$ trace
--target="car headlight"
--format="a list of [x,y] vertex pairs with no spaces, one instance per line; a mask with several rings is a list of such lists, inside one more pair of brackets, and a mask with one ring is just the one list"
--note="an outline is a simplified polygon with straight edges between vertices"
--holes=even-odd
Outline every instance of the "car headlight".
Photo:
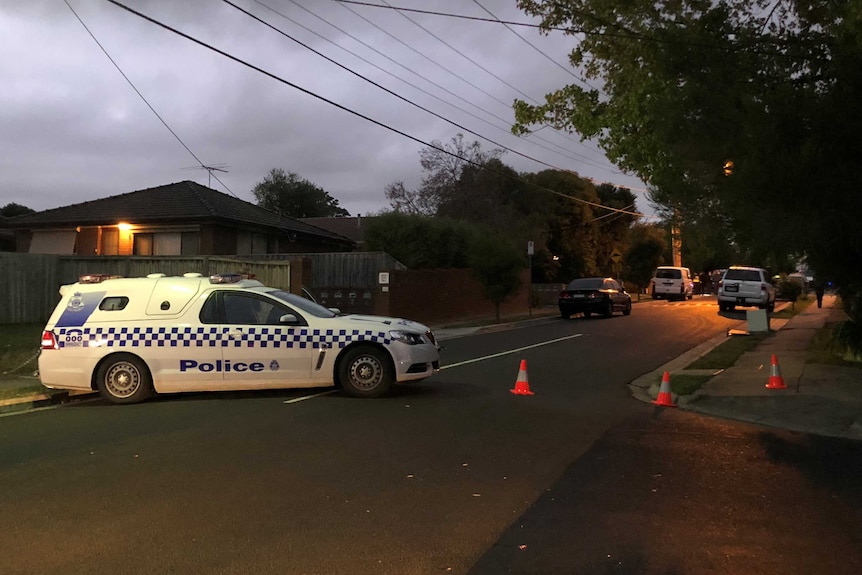
[[425,343],[422,334],[403,330],[393,330],[389,332],[389,334],[392,340],[400,342],[409,345],[419,345]]

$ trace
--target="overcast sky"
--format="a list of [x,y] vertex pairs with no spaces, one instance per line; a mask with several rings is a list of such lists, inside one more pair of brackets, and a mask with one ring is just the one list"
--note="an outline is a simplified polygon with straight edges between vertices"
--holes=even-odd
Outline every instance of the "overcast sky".
[[[640,211],[651,214],[642,182],[615,169],[594,145],[546,128],[527,138],[510,135],[514,98],[537,102],[554,89],[576,81],[565,57],[576,39],[557,33],[542,37],[535,28],[513,27],[514,33],[501,24],[321,0],[232,0],[238,5],[285,34],[467,131],[381,90],[220,0],[122,0],[124,4],[278,78],[273,78],[101,0],[0,0],[0,195],[0,206],[15,202],[39,211],[190,179],[253,203],[252,189],[275,167],[294,172],[324,189],[352,214],[371,214],[389,207],[383,189],[398,180],[413,190],[422,178],[418,152],[434,140],[447,143],[461,131],[466,142],[480,141],[483,148],[509,147],[501,160],[521,172],[538,172],[551,166],[634,190]],[[485,18],[537,23],[516,8],[514,0],[368,0],[372,3]],[[222,169],[210,176],[201,164]]]

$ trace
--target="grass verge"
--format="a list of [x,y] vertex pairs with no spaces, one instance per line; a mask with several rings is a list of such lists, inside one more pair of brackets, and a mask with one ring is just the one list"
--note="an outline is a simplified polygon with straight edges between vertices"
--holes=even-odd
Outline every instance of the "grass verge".
[[770,332],[758,332],[748,335],[741,335],[729,336],[726,341],[715,348],[686,367],[686,369],[725,369],[734,365],[741,355],[752,349],[765,339],[770,336]]
[[807,350],[806,361],[813,363],[859,368],[862,369],[862,361],[859,360],[859,355],[854,353],[843,344],[837,340],[834,333],[838,324],[828,324],[815,333]]
[[33,373],[37,368],[37,359],[40,348],[42,330],[44,326],[40,324],[0,324],[0,375],[27,375]]
[[670,383],[671,392],[678,395],[689,395],[695,392],[713,376],[709,375],[699,375],[680,373],[671,378]]
[[35,394],[40,394],[49,393],[48,389],[37,382],[32,385],[24,387],[17,387],[13,389],[0,389],[0,400],[14,399],[18,397],[31,396]]

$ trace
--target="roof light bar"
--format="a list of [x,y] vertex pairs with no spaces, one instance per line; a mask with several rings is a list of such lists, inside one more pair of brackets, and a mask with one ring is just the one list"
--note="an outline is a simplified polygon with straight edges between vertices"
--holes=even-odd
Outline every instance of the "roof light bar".
[[100,283],[106,280],[111,279],[116,279],[124,277],[119,275],[103,274],[85,274],[80,276],[79,277],[78,282],[84,284],[93,284]]

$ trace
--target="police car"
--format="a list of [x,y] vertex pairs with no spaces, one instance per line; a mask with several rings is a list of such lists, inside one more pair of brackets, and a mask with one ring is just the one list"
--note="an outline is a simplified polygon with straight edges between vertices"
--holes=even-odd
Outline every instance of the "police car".
[[439,370],[439,348],[430,328],[410,320],[362,315],[341,315],[305,298],[235,274],[208,276],[192,273],[177,278],[154,273],[142,279],[95,275],[80,277],[77,283],[60,287],[61,299],[44,329],[38,363],[41,383],[50,389],[95,390],[112,403],[137,403],[156,393],[336,386],[354,397],[376,397],[386,394],[393,384],[425,379]]

